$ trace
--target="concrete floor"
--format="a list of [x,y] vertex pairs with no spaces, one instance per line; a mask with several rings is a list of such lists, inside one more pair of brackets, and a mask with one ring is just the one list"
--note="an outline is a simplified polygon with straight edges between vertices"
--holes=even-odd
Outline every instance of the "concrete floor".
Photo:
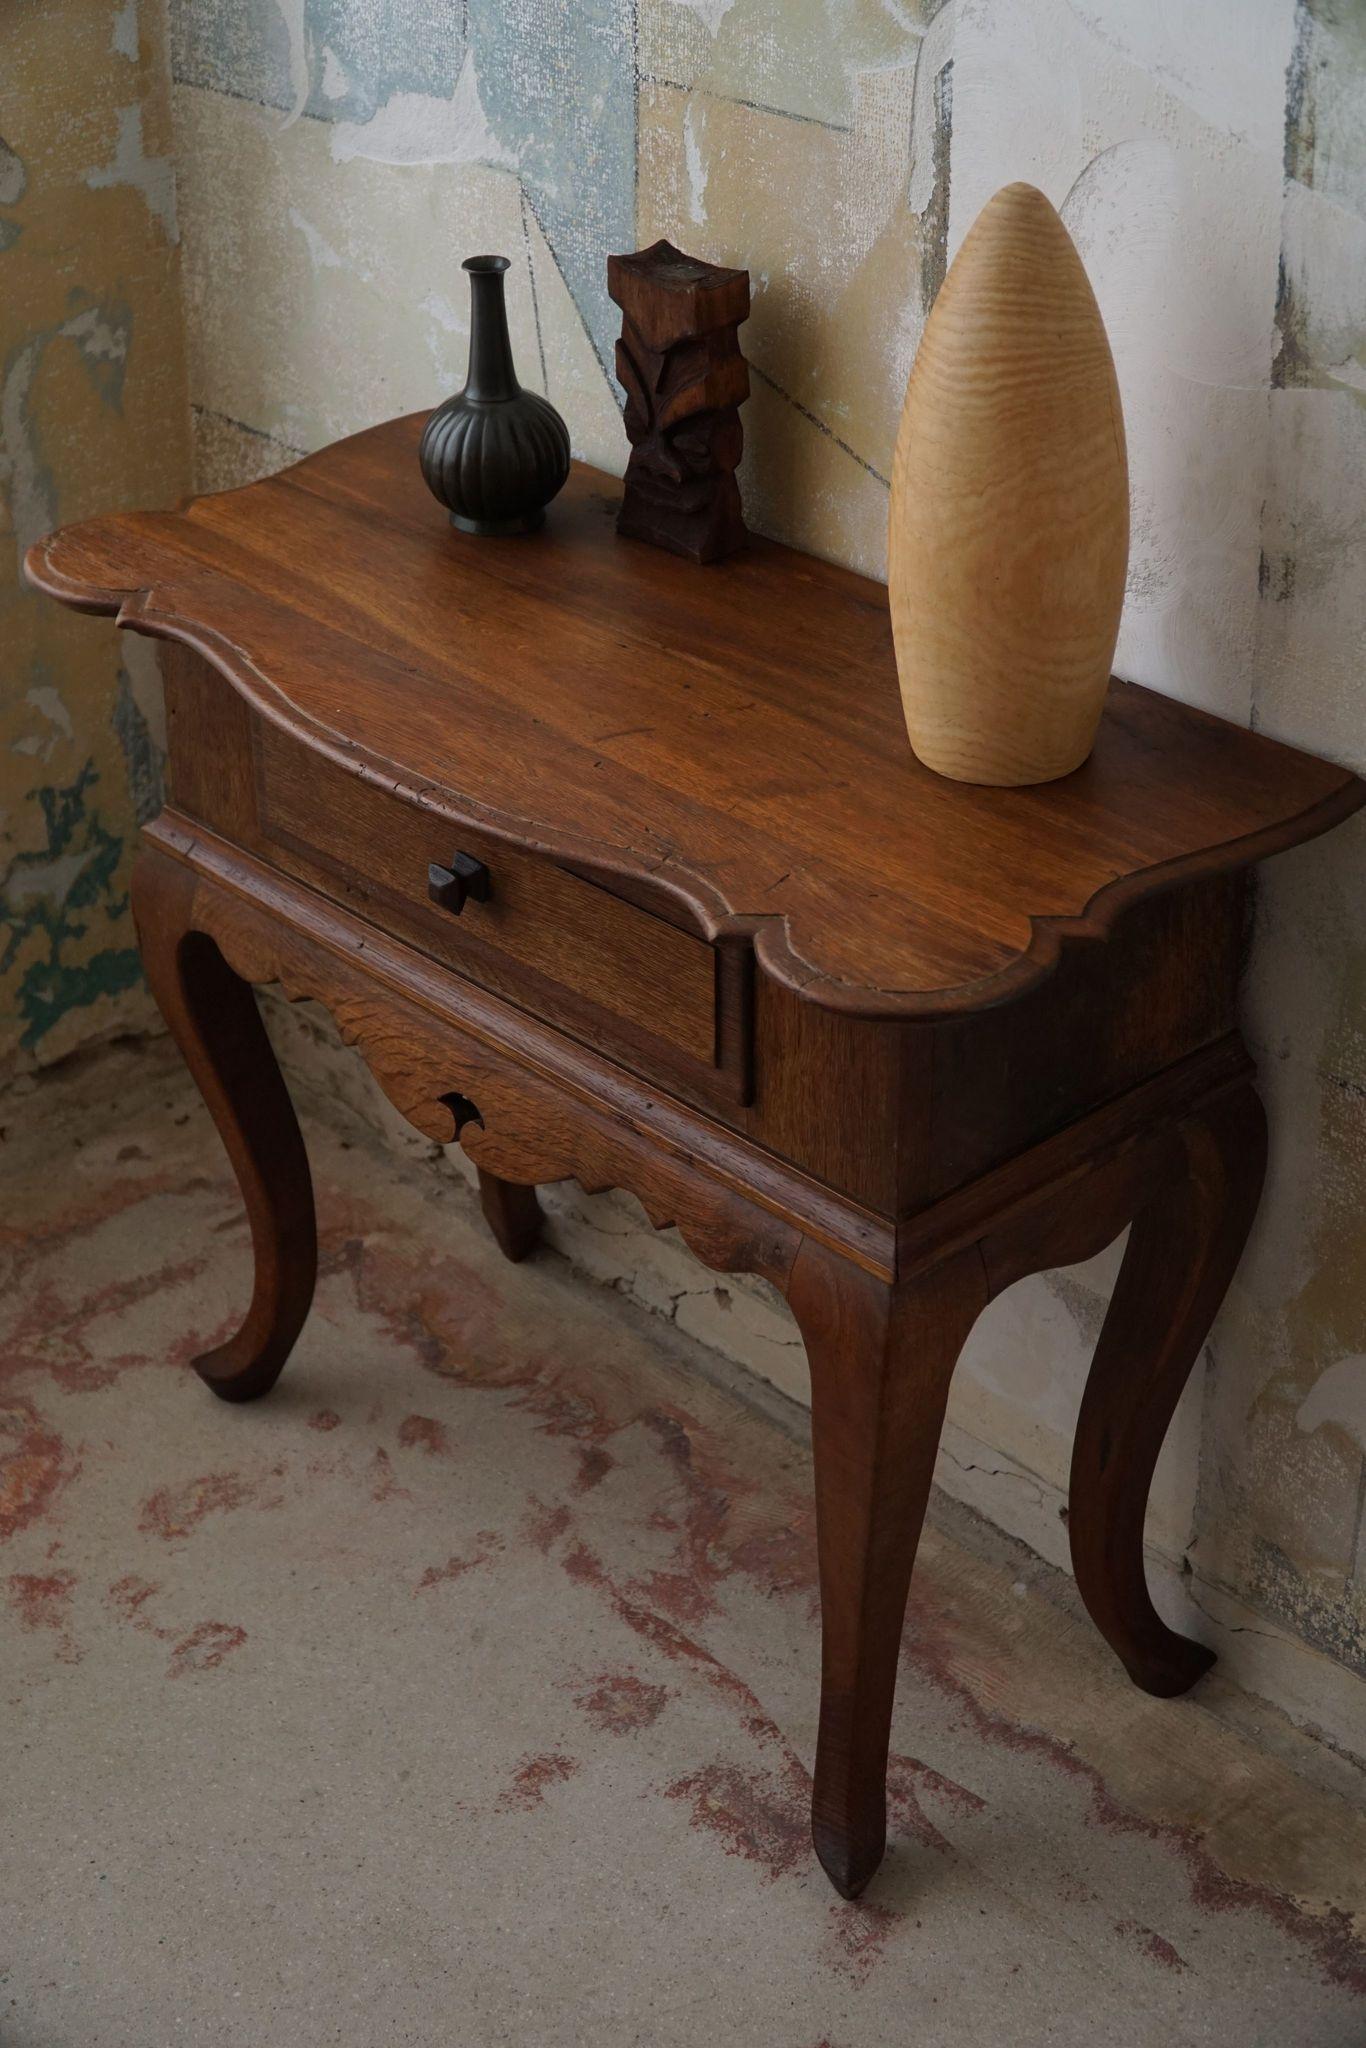
[[1189,1701],[1157,1704],[1132,1690],[1079,1614],[1069,1582],[942,1504],[920,1553],[893,1744],[893,1850],[865,1902],[840,1903],[810,1859],[806,1817],[818,1666],[808,1462],[796,1412],[753,1398],[706,1353],[544,1254],[517,1270],[499,1260],[471,1198],[390,1152],[337,1107],[307,1115],[325,1250],[319,1302],[272,1400],[239,1410],[212,1401],[185,1362],[227,1332],[246,1297],[246,1228],[212,1129],[165,1045],[94,1055],[5,1100],[0,1312],[0,2042],[6,2048],[414,2044],[458,2048],[755,2043],[770,2048],[1239,2043],[1241,2048],[1351,2048],[1366,2041],[1366,1781],[1357,1769],[1212,1676]]

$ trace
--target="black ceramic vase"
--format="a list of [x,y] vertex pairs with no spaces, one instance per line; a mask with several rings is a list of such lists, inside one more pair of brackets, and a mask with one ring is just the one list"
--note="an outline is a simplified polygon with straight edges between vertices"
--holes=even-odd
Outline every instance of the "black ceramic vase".
[[530,531],[542,525],[545,506],[564,485],[569,471],[570,445],[564,420],[547,400],[520,387],[513,366],[504,299],[504,276],[510,260],[494,254],[465,259],[471,290],[470,345],[466,386],[432,413],[421,439],[419,458],[425,481],[459,530],[480,535],[506,535]]

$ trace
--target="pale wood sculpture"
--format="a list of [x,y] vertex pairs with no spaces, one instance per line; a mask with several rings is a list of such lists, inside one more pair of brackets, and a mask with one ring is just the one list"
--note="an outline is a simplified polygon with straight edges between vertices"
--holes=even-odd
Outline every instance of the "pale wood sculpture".
[[901,694],[912,747],[925,765],[955,780],[995,785],[1045,783],[1074,771],[1091,751],[1105,695],[1121,614],[1128,550],[1128,481],[1122,415],[1112,356],[1094,294],[1062,219],[1040,190],[1019,182],[997,192],[970,230],[931,310],[908,386],[893,463],[889,542],[890,603]]

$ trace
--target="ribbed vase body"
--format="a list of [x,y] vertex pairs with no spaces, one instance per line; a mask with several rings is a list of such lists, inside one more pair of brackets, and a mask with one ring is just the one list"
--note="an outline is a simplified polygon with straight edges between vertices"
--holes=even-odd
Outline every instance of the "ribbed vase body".
[[547,400],[520,387],[513,366],[504,299],[505,257],[480,256],[464,262],[471,284],[471,331],[469,365],[465,387],[431,414],[420,444],[419,459],[426,483],[458,529],[493,536],[529,531],[542,524],[545,506],[565,484],[570,462],[569,436],[563,419]]

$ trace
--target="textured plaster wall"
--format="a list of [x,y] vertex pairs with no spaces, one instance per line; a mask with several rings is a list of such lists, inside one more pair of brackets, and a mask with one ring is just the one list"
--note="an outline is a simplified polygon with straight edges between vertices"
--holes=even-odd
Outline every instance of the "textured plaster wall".
[[[1354,0],[572,0],[171,0],[169,49],[195,475],[201,489],[236,483],[374,419],[429,403],[462,382],[467,331],[460,257],[478,247],[508,252],[513,340],[521,373],[565,412],[578,453],[616,470],[625,462],[602,259],[660,234],[753,274],[744,488],[750,519],[769,531],[878,575],[885,572],[886,479],[904,379],[945,265],[994,188],[1031,178],[1059,204],[1092,275],[1116,353],[1131,444],[1135,536],[1119,671],[1366,768],[1361,672],[1366,240],[1366,11]],[[1276,1129],[1273,1174],[1253,1246],[1163,1455],[1150,1527],[1163,1604],[1217,1641],[1234,1673],[1366,1750],[1366,1257],[1366,897],[1361,822],[1269,868],[1257,908],[1245,1013]],[[983,1319],[956,1385],[940,1479],[1050,1556],[1063,1558],[1067,1451],[1086,1366],[1122,1246],[1096,1262],[1016,1288]],[[760,1287],[716,1279],[645,1227],[631,1201],[557,1192],[553,1231],[570,1255],[802,1396],[803,1354],[785,1310]],[[168,278],[167,185],[158,172],[81,198],[141,206],[144,294]],[[69,179],[165,150],[157,95],[142,70],[142,144],[107,105],[109,133],[94,151],[73,144]],[[113,476],[91,468],[54,514],[171,490],[148,478],[146,436]],[[127,808],[104,701],[90,685],[72,722]],[[180,370],[168,322],[154,445],[170,450]],[[297,1015],[281,1027],[296,1059],[321,1056]],[[79,1007],[51,1029],[67,1042],[87,1027]],[[73,120],[65,82],[52,121]]]
[[13,0],[0,11],[0,1062],[45,1060],[148,1015],[128,913],[128,870],[137,821],[158,807],[160,691],[151,647],[53,606],[19,584],[19,562],[27,545],[57,523],[117,506],[171,499],[189,486],[189,465],[176,221],[163,20],[152,0]]
[[[1039,0],[1013,5],[962,4],[955,23],[950,253],[991,191],[1010,176],[1033,179],[1060,205],[1092,276],[1117,356],[1133,470],[1134,548],[1117,666],[1122,673],[1340,759],[1366,767],[1362,642],[1366,524],[1366,11],[1351,0],[1250,0],[1193,7],[1120,0]],[[1245,1022],[1272,1115],[1274,1166],[1253,1241],[1211,1345],[1211,1367],[1185,1400],[1160,1475],[1152,1532],[1177,1571],[1168,1598],[1174,1614],[1188,1599],[1216,1621],[1233,1666],[1366,1749],[1361,1686],[1338,1687],[1305,1644],[1358,1674],[1366,1670],[1366,860],[1366,831],[1357,819],[1335,838],[1264,870],[1246,990]],[[1115,1253],[1095,1266],[1032,1283],[999,1303],[979,1335],[956,1414],[982,1442],[1006,1448],[1046,1484],[1020,1520],[1044,1528]]]

